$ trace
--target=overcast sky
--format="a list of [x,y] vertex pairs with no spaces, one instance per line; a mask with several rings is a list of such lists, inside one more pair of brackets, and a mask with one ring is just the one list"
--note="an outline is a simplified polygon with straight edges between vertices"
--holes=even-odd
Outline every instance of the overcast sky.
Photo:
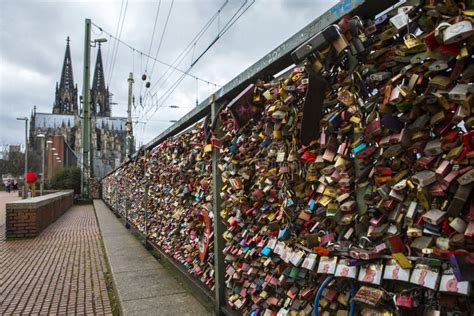
[[[25,115],[29,117],[35,104],[38,112],[51,113],[54,100],[55,86],[60,77],[67,36],[71,38],[71,46],[74,80],[82,94],[84,35],[84,20],[88,18],[108,32],[115,35],[121,10],[126,12],[121,39],[140,51],[148,53],[152,42],[151,55],[155,56],[172,0],[161,0],[154,38],[151,42],[159,1],[119,0],[74,1],[0,0],[0,144],[24,143],[24,123],[14,119]],[[152,73],[153,61],[122,45],[118,45],[116,61],[111,67],[115,40],[93,27],[92,38],[107,38],[109,42],[102,44],[102,49],[106,78],[113,96],[112,116],[126,116],[128,73],[133,71],[135,79],[134,92],[136,100],[134,132],[138,145],[146,143],[172,124],[168,120],[177,120],[195,106],[197,97],[199,102],[216,90],[215,86],[186,77],[167,99],[163,97],[168,89],[180,76],[179,71],[167,75],[168,80],[163,83],[162,77],[168,68],[156,62]],[[189,73],[222,86],[335,4],[337,0],[294,0],[257,0],[198,62]],[[171,64],[222,5],[225,0],[175,0],[157,59]],[[186,70],[195,58],[200,55],[245,0],[230,0],[210,27],[178,67]],[[150,77],[151,86],[157,86],[148,94],[157,94],[153,99],[147,96],[143,105],[139,104],[140,94],[143,98],[147,92],[141,77],[145,71]],[[97,48],[91,48],[92,68],[95,62]],[[157,98],[162,107],[152,115]],[[178,109],[165,106],[178,105]]]

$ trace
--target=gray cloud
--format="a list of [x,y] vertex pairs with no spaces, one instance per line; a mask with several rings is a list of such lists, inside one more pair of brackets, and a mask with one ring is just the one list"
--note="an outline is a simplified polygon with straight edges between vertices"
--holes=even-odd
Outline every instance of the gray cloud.
[[[55,82],[59,80],[64,54],[66,36],[70,36],[75,81],[82,93],[82,71],[84,27],[84,19],[88,18],[114,35],[122,2],[118,0],[84,1],[52,1],[2,0],[0,6],[0,124],[3,128],[0,138],[0,143],[23,143],[23,122],[16,121],[14,117],[30,115],[34,104],[39,112],[51,112],[54,99]],[[254,4],[191,70],[192,74],[223,85],[291,36],[337,2],[318,0],[281,1],[257,0]],[[204,1],[176,0],[158,58],[167,62],[172,62],[224,1]],[[178,119],[189,111],[196,101],[204,99],[217,88],[187,77],[163,105],[177,104],[183,107],[179,109],[161,108],[150,118],[152,111],[140,120],[149,122],[135,124],[134,130],[139,142],[145,143],[172,124],[166,121]],[[144,95],[146,91],[140,78],[145,71],[146,58],[120,45],[109,90],[114,94],[113,116],[126,116],[127,84],[128,73],[133,71],[135,76],[134,94],[137,100],[135,115],[143,116],[142,108],[138,103],[140,92]],[[148,52],[158,1],[147,1],[129,0],[122,39],[142,51]],[[161,6],[155,37],[151,52],[155,54],[171,1],[163,0]],[[211,42],[218,32],[217,20],[194,48],[194,59]],[[241,4],[242,0],[231,0],[220,15],[220,28]],[[102,50],[106,74],[111,70],[109,66],[114,42],[110,41],[102,46]],[[156,63],[151,80],[153,86],[165,72],[167,68]],[[155,91],[157,96],[162,96],[170,85],[179,77],[180,73],[174,72],[164,86]],[[108,37],[95,27],[92,34],[93,38]],[[191,64],[191,53],[179,67],[185,69]],[[95,62],[96,48],[92,48],[92,67]],[[148,108],[152,105],[149,97],[144,108]],[[151,71],[152,63],[150,59],[147,73]]]

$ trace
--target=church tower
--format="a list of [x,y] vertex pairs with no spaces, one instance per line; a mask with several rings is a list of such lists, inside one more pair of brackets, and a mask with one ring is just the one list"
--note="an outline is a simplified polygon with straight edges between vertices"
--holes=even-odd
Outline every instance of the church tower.
[[96,61],[93,80],[91,92],[91,114],[100,117],[111,117],[111,112],[109,95],[109,91],[105,84],[103,62],[102,64],[101,47],[99,42],[98,51]]
[[65,55],[64,59],[60,82],[56,82],[56,86],[55,101],[53,107],[53,114],[71,114],[78,115],[78,92],[77,85],[74,85],[72,63],[69,43],[70,41],[68,36]]

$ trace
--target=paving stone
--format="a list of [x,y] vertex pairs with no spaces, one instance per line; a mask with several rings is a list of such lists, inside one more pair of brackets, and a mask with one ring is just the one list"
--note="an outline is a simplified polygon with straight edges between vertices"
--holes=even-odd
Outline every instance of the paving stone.
[[[101,237],[93,207],[88,205],[73,207],[41,233],[38,237],[31,239],[5,241],[5,225],[0,225],[0,252],[2,256],[2,263],[0,267],[0,300],[1,304],[0,314],[59,314],[90,314],[103,315],[112,313],[104,276],[106,269],[105,255],[101,246]],[[0,197],[0,209],[12,198],[1,192]],[[4,223],[4,214],[0,214],[3,218],[0,223]]]

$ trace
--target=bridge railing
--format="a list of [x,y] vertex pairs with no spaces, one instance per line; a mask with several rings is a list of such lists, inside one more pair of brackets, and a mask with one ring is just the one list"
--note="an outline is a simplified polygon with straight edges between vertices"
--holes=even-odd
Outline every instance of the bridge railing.
[[[118,216],[122,217],[126,225],[134,228],[140,233],[149,247],[154,247],[160,251],[183,271],[190,273],[192,282],[203,292],[205,297],[213,297],[218,314],[226,309],[226,297],[224,252],[225,242],[223,238],[227,225],[220,213],[222,202],[222,166],[221,158],[217,150],[208,150],[211,129],[219,129],[218,114],[220,109],[224,108],[248,86],[257,83],[257,79],[262,79],[268,82],[274,80],[274,75],[294,64],[291,53],[307,41],[347,14],[358,15],[362,18],[371,18],[398,1],[354,0],[343,0],[243,72],[183,117],[176,123],[153,139],[117,169],[109,173],[102,181],[102,190],[103,198]],[[197,258],[189,259],[190,254],[198,254],[199,242],[202,249],[208,247],[203,261]],[[189,162],[178,170],[173,169],[179,160]],[[182,168],[189,168],[190,172],[181,179],[172,178],[182,175]],[[189,236],[185,234],[197,232],[200,236]],[[212,242],[206,245],[206,234],[213,237],[207,239]],[[186,144],[191,139],[195,140],[193,145]],[[154,161],[154,166],[147,165],[150,161]],[[210,227],[204,213],[209,217]],[[175,239],[174,243],[166,238]],[[191,188],[185,188],[192,182]],[[192,127],[199,122],[200,126]],[[177,183],[177,187],[170,186]],[[161,183],[157,179],[165,181]]]

